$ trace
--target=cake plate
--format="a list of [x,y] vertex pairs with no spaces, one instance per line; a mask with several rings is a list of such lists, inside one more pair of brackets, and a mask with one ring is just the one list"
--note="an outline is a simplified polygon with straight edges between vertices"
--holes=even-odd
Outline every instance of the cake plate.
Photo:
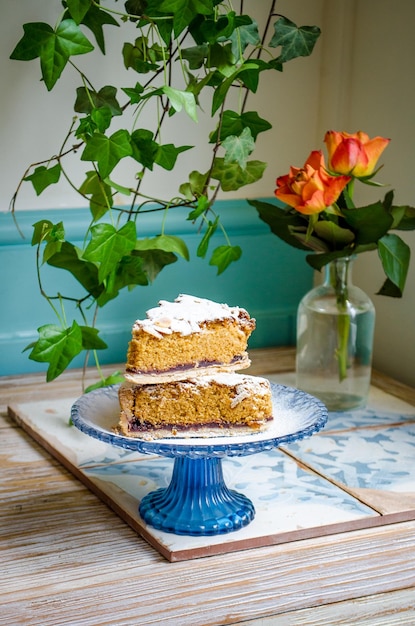
[[222,459],[226,456],[244,456],[261,452],[311,436],[325,426],[327,419],[327,409],[319,400],[300,390],[282,385],[271,383],[274,419],[266,431],[256,434],[213,437],[175,437],[149,441],[120,435],[115,430],[119,417],[118,385],[98,389],[84,395],[74,403],[71,413],[73,423],[80,430],[90,436],[116,446],[146,454],[154,454],[175,459],[169,487],[155,490],[144,497],[139,506],[139,513],[146,523],[162,531],[180,535],[205,536],[222,534],[238,530],[252,521],[255,515],[254,505],[248,497],[227,487],[223,478]]

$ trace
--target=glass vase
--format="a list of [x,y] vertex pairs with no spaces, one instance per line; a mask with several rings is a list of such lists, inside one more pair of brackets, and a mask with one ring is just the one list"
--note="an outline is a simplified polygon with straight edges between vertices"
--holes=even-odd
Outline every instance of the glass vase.
[[325,278],[323,284],[313,289],[299,303],[297,322],[296,385],[300,389],[309,393],[323,401],[329,411],[344,411],[365,406],[370,388],[371,369],[375,320],[375,311],[372,301],[365,292],[352,284],[352,273],[353,257],[344,257],[333,261],[325,266]]

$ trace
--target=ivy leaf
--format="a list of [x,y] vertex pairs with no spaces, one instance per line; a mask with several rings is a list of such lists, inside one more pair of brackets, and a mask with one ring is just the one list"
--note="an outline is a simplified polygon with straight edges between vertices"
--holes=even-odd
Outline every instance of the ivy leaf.
[[173,28],[175,36],[178,37],[183,30],[191,23],[197,14],[206,15],[214,14],[214,2],[211,0],[164,0],[159,7],[160,11],[173,16]]
[[142,36],[137,38],[134,43],[134,45],[126,42],[123,47],[123,55],[124,65],[126,69],[131,68],[140,73],[147,73],[151,71],[157,71],[159,67],[158,63],[165,60],[168,52],[156,43],[149,47],[147,37]]
[[243,186],[251,184],[255,182],[261,178],[266,168],[266,163],[256,160],[247,162],[245,170],[237,163],[231,163],[227,164],[223,158],[215,158],[211,175],[214,179],[219,181],[224,192],[236,190]]
[[187,61],[189,65],[189,69],[194,70],[201,68],[204,62],[208,55],[209,51],[209,47],[205,42],[203,44],[186,48],[181,51],[182,58]]
[[95,171],[90,171],[86,173],[86,178],[79,189],[80,193],[91,196],[89,202],[91,214],[95,222],[102,217],[109,209],[112,205],[112,196],[111,187],[105,182],[101,178]]
[[25,350],[32,348],[29,359],[39,362],[49,362],[46,378],[48,383],[58,377],[68,366],[71,362],[83,349],[82,340],[82,330],[74,320],[70,328],[63,328],[56,325],[49,324],[38,328],[39,338],[36,342],[26,347]]
[[144,129],[136,129],[131,135],[132,157],[138,162],[148,169],[152,170],[159,146],[153,139],[153,134],[151,131]]
[[222,105],[227,95],[229,90],[233,85],[235,81],[242,72],[247,72],[251,71],[257,73],[258,73],[258,61],[252,61],[241,66],[229,76],[218,85],[215,90],[213,95],[212,102],[211,115],[213,116],[216,112]]
[[122,375],[120,371],[116,371],[107,377],[100,380],[93,384],[86,387],[84,393],[88,393],[93,390],[113,385],[121,383],[125,381],[125,377]]
[[150,249],[148,250],[135,250],[132,254],[139,257],[142,262],[142,267],[149,281],[153,282],[157,276],[164,267],[177,261],[177,256],[171,252],[167,252],[159,249]]
[[91,228],[91,240],[88,244],[83,254],[83,258],[88,261],[99,263],[98,278],[101,282],[108,276],[123,256],[127,255],[134,249],[136,240],[136,228],[134,223],[130,221],[125,224],[118,230],[110,224],[101,223],[96,225]]
[[297,27],[295,23],[281,16],[274,24],[274,34],[269,44],[272,47],[276,47],[281,46],[281,53],[277,60],[282,63],[301,56],[309,56],[312,52],[315,44],[321,33],[319,28],[315,26],[305,26]]
[[245,128],[239,136],[229,136],[221,143],[226,152],[224,159],[225,164],[236,163],[244,170],[246,167],[247,160],[249,156],[255,148],[255,141],[253,140],[251,132],[249,128]]
[[[223,141],[226,137],[234,135],[239,136],[245,128],[249,128],[252,136],[255,141],[259,133],[266,131],[272,128],[272,125],[267,121],[263,119],[254,111],[244,113],[240,115],[232,110],[226,110],[223,115],[220,127],[220,141]],[[218,128],[210,136],[210,141],[215,144],[218,139]]]
[[142,251],[156,249],[172,253],[177,254],[188,261],[190,257],[188,249],[184,241],[179,237],[171,235],[159,235],[155,237],[137,240],[135,247],[135,250]]
[[61,167],[59,163],[54,166],[48,168],[44,166],[40,166],[36,167],[33,173],[23,179],[26,181],[31,181],[37,195],[39,196],[46,188],[52,184],[56,184],[59,180],[61,172]]
[[210,239],[216,231],[219,220],[219,216],[217,216],[214,222],[209,220],[207,229],[197,249],[197,256],[203,258],[205,257],[208,249]]
[[171,105],[175,111],[180,112],[183,107],[185,111],[193,121],[197,122],[197,115],[196,100],[194,94],[190,92],[184,91],[179,90],[168,86],[164,86],[163,91],[169,100]]
[[81,251],[70,242],[64,241],[58,252],[48,258],[47,263],[51,266],[66,270],[72,274],[73,276],[93,298],[98,298],[103,291],[103,287],[98,278],[98,268],[94,263],[90,263],[81,258]]
[[193,148],[193,146],[181,146],[177,147],[173,144],[167,144],[163,145],[159,145],[155,157],[154,162],[165,169],[169,171],[173,170],[178,156],[181,153]]
[[40,57],[43,45],[47,43],[48,39],[53,35],[53,30],[47,23],[36,22],[38,23],[28,23],[23,25],[24,35],[18,43],[10,56],[10,59],[26,61]]
[[122,158],[132,155],[133,151],[130,141],[130,136],[127,130],[121,129],[109,137],[100,133],[96,133],[87,143],[81,156],[81,160],[88,161],[93,161],[97,163],[98,169],[100,176],[104,179],[109,175]]
[[122,257],[118,264],[112,270],[105,280],[105,289],[98,299],[98,305],[102,307],[111,300],[117,297],[120,290],[126,287],[131,289],[137,285],[146,286],[149,281],[144,269],[142,259],[137,256],[130,255]]
[[65,233],[64,227],[62,221],[54,225],[51,221],[42,219],[37,222],[33,225],[33,231],[31,245],[33,246],[45,242],[64,241]]
[[91,5],[91,0],[66,0],[66,4],[72,18],[78,25],[82,20],[85,16],[89,9]]
[[195,170],[190,173],[189,177],[189,181],[180,185],[179,190],[181,194],[183,194],[186,199],[191,200],[204,194],[207,178],[207,173],[203,174],[199,173],[199,172]]
[[242,251],[240,246],[223,245],[218,247],[215,249],[209,262],[210,265],[217,266],[218,270],[216,275],[220,275],[232,262],[237,261],[241,257]]
[[[82,23],[89,28],[94,35],[98,46],[104,55],[106,51],[103,29],[104,25],[120,26],[118,23],[110,13],[96,6],[97,5],[89,1],[90,7],[82,20]],[[81,2],[86,1],[87,0],[81,0]]]
[[250,23],[240,25],[234,31],[230,37],[232,44],[232,51],[235,58],[242,60],[243,54],[245,50],[249,45],[256,46],[260,43],[260,39],[257,22],[248,18]]
[[104,107],[108,108],[112,116],[122,115],[122,110],[116,98],[117,89],[112,86],[105,86],[97,92],[88,90],[84,87],[79,87],[76,91],[77,95],[74,107],[74,110],[79,113],[89,114],[95,109],[99,109]]
[[70,57],[76,55],[88,53],[94,49],[94,47],[82,32],[73,19],[66,19],[60,22],[55,32],[51,29],[49,37],[44,38],[40,50],[40,56],[42,75],[48,90],[52,89],[61,75]]
[[109,346],[98,336],[99,330],[95,328],[87,326],[80,326],[81,331],[82,335],[82,343],[83,349],[88,350],[92,350],[105,349]]
[[143,92],[144,92],[144,88],[141,84],[137,82],[134,88],[122,88],[122,91],[127,95],[130,100],[131,105],[132,104],[137,104],[141,101]]
[[[403,292],[407,276],[410,258],[410,248],[397,234],[387,234],[378,241],[378,253],[382,263],[383,268],[388,279],[379,292],[379,295],[387,295],[395,297],[401,297]],[[390,283],[394,286],[393,288]]]
[[208,210],[210,206],[210,202],[208,197],[204,195],[198,196],[196,207],[188,214],[187,220],[195,220]]

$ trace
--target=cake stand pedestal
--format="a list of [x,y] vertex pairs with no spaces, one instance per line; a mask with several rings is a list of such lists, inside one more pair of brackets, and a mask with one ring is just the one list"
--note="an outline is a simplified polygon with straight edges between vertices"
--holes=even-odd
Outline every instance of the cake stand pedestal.
[[214,437],[175,437],[149,441],[120,435],[113,431],[119,416],[118,385],[93,391],[79,398],[72,407],[71,417],[75,426],[90,436],[113,445],[147,454],[156,454],[174,459],[174,468],[169,486],[149,493],[142,500],[139,506],[139,513],[146,523],[162,531],[182,535],[202,536],[222,534],[237,530],[250,523],[255,515],[254,505],[248,497],[228,488],[223,477],[222,458],[226,456],[244,456],[268,450],[312,435],[324,427],[327,420],[327,409],[321,402],[312,396],[296,389],[271,383],[274,420],[266,431],[250,435]]
[[224,482],[221,458],[208,458],[194,459],[186,457],[181,457],[175,459],[170,485],[166,489],[162,488],[150,493],[144,497],[139,507],[140,514],[145,522],[158,529],[171,533],[189,535],[215,535],[230,532],[246,525],[254,518],[255,512],[254,506],[250,499],[244,495],[228,488]]

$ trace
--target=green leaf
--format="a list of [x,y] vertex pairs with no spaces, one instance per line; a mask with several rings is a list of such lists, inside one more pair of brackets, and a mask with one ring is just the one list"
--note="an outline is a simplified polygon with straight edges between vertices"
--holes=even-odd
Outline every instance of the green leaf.
[[210,265],[217,266],[218,270],[216,275],[220,275],[232,262],[237,261],[241,257],[242,253],[240,246],[223,245],[218,247],[215,249],[209,262]]
[[42,219],[37,222],[33,225],[33,231],[31,245],[33,246],[45,242],[63,241],[65,236],[65,230],[64,232],[63,222],[59,222],[58,224],[53,224],[51,221]]
[[173,144],[166,144],[164,145],[159,145],[157,149],[156,155],[154,161],[156,163],[160,166],[169,171],[173,170],[176,163],[177,158],[179,154],[193,148],[193,146],[181,146],[177,147]]
[[156,158],[159,147],[156,141],[153,140],[153,134],[151,131],[144,129],[136,129],[131,135],[132,156],[136,161],[140,163],[145,167],[151,170],[153,169],[153,165]]
[[192,171],[189,176],[189,181],[180,185],[179,189],[180,193],[184,195],[186,199],[190,200],[190,201],[202,195],[204,195],[207,178],[208,177],[207,173],[203,174],[197,171]]
[[335,249],[341,246],[350,244],[355,238],[354,233],[348,229],[342,228],[333,222],[325,220],[315,222],[314,227],[314,231],[319,237],[331,244],[331,248]]
[[210,51],[206,65],[209,68],[217,68],[222,75],[226,77],[232,76],[235,70],[234,56],[233,56],[231,44],[223,45],[215,44],[210,47]]
[[122,110],[116,98],[117,89],[112,86],[105,86],[97,92],[88,90],[84,87],[76,88],[77,95],[74,107],[74,110],[79,113],[89,114],[95,109],[108,108],[112,116],[117,116],[122,115]]
[[306,228],[306,221],[301,217],[299,213],[292,213],[285,210],[276,205],[262,201],[248,200],[248,203],[256,209],[261,220],[265,222],[270,228],[271,232],[290,245],[301,250],[308,250],[311,249],[291,233],[294,228]]
[[178,37],[182,32],[198,14],[203,15],[209,15],[214,13],[214,3],[210,0],[163,0],[159,6],[159,10],[173,16],[173,27],[175,36]]
[[88,53],[95,48],[84,35],[77,24],[71,19],[64,19],[58,26],[56,30],[51,32],[49,37],[43,41],[40,52],[42,76],[45,82],[47,89],[51,90],[56,83],[71,56]]
[[122,88],[122,91],[129,97],[131,105],[132,104],[138,104],[142,99],[142,95],[144,91],[144,87],[139,83],[137,82],[134,88]]
[[49,265],[55,267],[66,270],[72,274],[73,276],[93,298],[98,298],[103,290],[103,286],[98,278],[98,269],[96,265],[81,258],[81,251],[71,243],[65,241],[58,252],[46,260]]
[[125,224],[118,230],[110,224],[101,223],[96,225],[91,228],[91,240],[83,254],[83,258],[88,261],[99,263],[98,276],[100,283],[111,273],[121,258],[130,253],[134,249],[136,240],[136,228],[134,223],[130,221]]
[[96,171],[89,171],[86,175],[86,179],[79,188],[79,192],[87,196],[90,195],[90,210],[95,222],[102,217],[103,217],[112,205],[112,196],[111,187],[105,182],[101,178]]
[[28,23],[23,25],[24,35],[18,43],[11,54],[10,59],[28,61],[40,57],[43,45],[46,44],[50,37],[53,36],[53,29],[47,24],[38,22],[36,23]]
[[[223,114],[220,126],[220,141],[223,141],[226,137],[234,135],[239,136],[245,128],[249,128],[252,136],[255,141],[259,133],[266,131],[272,128],[272,125],[268,122],[260,117],[255,111],[244,113],[240,115],[234,111],[228,110],[223,113]],[[210,141],[215,144],[218,139],[218,128],[210,135]]]
[[208,197],[204,195],[198,197],[196,207],[188,214],[187,220],[195,220],[208,210],[210,206],[210,202]]
[[169,101],[171,105],[175,111],[180,112],[183,107],[187,114],[193,121],[197,122],[197,110],[196,101],[195,97],[193,93],[176,89],[168,86],[164,86],[163,90]]
[[377,241],[387,233],[393,222],[393,218],[385,208],[382,202],[379,201],[371,205],[354,209],[342,209],[342,213],[347,223],[356,234],[356,245],[372,243]]
[[378,241],[378,252],[386,275],[389,280],[397,289],[393,289],[394,293],[389,293],[386,283],[379,293],[382,295],[391,295],[397,297],[401,297],[403,292],[407,276],[410,258],[410,248],[397,234],[387,234]]
[[156,249],[177,254],[188,261],[190,257],[188,249],[184,241],[178,237],[170,235],[159,235],[153,238],[140,239],[136,241],[135,250],[140,251]]
[[208,249],[210,239],[216,231],[219,220],[219,215],[213,222],[209,220],[207,229],[197,249],[197,256],[203,258],[205,257]]
[[88,326],[80,326],[81,331],[82,335],[82,343],[83,349],[88,350],[92,350],[105,349],[109,346],[98,336],[99,332],[96,328]]
[[250,45],[255,47],[260,43],[260,39],[257,22],[248,18],[250,23],[242,24],[237,28],[236,28],[230,37],[232,44],[232,50],[233,54],[236,59],[242,60],[245,49]]
[[253,140],[251,132],[249,128],[245,128],[239,136],[229,136],[221,143],[226,152],[224,159],[225,164],[236,163],[244,170],[245,170],[248,157],[251,154],[255,147],[255,141]]
[[272,47],[282,46],[281,53],[278,60],[282,63],[301,56],[309,56],[312,52],[315,44],[321,33],[320,29],[315,26],[304,26],[298,27],[293,22],[281,16],[274,24],[274,34],[269,44]]
[[85,389],[84,393],[88,393],[93,390],[113,385],[125,382],[125,378],[120,371],[116,371],[107,377],[96,382],[89,386]]
[[157,249],[151,249],[147,250],[135,250],[132,254],[138,256],[142,261],[142,267],[149,281],[153,282],[157,276],[162,270],[164,267],[177,261],[177,256],[171,252],[167,252]]
[[181,51],[182,58],[189,63],[189,69],[193,70],[198,69],[202,66],[209,52],[209,46],[204,43],[203,44],[187,48]]
[[146,286],[149,281],[143,266],[143,260],[137,256],[130,255],[122,257],[118,264],[113,269],[106,279],[105,284],[105,289],[98,299],[98,303],[101,307],[111,300],[117,297],[120,290],[126,287],[131,289],[137,285]]
[[399,209],[403,208],[404,212],[403,217],[402,215],[398,224],[394,225],[394,227],[400,230],[415,230],[415,207],[406,206],[404,207],[392,207],[391,213],[394,215],[393,209]]
[[37,195],[39,196],[46,188],[52,184],[56,184],[59,180],[61,172],[61,167],[58,162],[56,165],[48,168],[44,166],[39,166],[35,168],[34,173],[24,178],[25,181],[31,181]]
[[81,160],[88,161],[93,161],[97,163],[98,168],[101,178],[105,179],[122,159],[127,156],[132,156],[133,150],[130,141],[130,136],[127,130],[121,129],[109,137],[100,133],[96,133],[92,138],[88,140],[81,156]]
[[108,25],[119,26],[118,22],[114,18],[109,12],[98,7],[94,4],[90,3],[90,8],[82,20],[82,24],[88,27],[94,35],[98,45],[103,54],[106,52],[103,28],[104,25]]
[[85,16],[89,9],[91,4],[91,0],[66,0],[66,4],[73,20],[78,24],[80,24],[82,20]]
[[123,53],[124,65],[126,69],[131,68],[140,73],[145,73],[157,71],[159,67],[158,62],[164,62],[166,57],[168,57],[168,51],[156,43],[149,47],[147,37],[141,36],[136,39],[133,45],[127,42],[123,45]]
[[38,328],[39,338],[37,341],[26,348],[32,347],[29,359],[39,362],[48,362],[49,366],[47,372],[47,383],[58,377],[68,366],[71,362],[83,349],[82,342],[82,335],[81,328],[74,320],[71,328],[62,328],[58,326],[50,324]]
[[215,158],[211,175],[214,179],[219,181],[224,192],[236,190],[243,186],[251,184],[255,182],[261,178],[266,168],[266,163],[256,160],[247,162],[245,170],[243,169],[236,163],[226,164],[223,158]]

